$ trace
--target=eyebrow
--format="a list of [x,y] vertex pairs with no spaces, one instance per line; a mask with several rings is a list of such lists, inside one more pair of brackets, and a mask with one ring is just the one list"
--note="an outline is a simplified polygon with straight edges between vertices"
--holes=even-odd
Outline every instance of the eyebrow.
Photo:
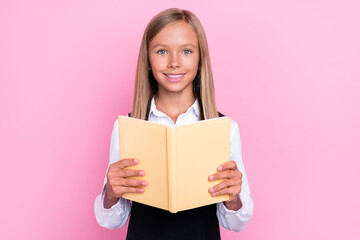
[[[153,49],[159,47],[167,47],[167,45],[165,44],[156,44],[151,48]],[[190,43],[187,43],[185,44],[180,45],[183,47],[188,46],[194,47],[192,48],[197,48],[194,44]]]

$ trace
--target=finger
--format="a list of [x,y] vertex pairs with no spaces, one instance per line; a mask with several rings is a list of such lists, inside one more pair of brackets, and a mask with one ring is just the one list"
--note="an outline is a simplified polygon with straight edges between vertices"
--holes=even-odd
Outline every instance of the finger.
[[147,185],[147,181],[142,180],[128,179],[113,179],[109,181],[109,184],[114,187],[120,186],[123,187],[142,187]]
[[235,161],[229,161],[221,165],[217,168],[218,171],[231,170],[237,170],[237,166]]
[[212,193],[211,194],[212,197],[221,196],[221,195],[225,195],[229,194],[230,196],[233,195],[238,195],[241,191],[241,187],[237,186],[233,186],[233,187],[223,189],[219,191]]
[[107,173],[107,179],[125,178],[128,177],[140,176],[141,177],[145,175],[145,173],[143,170],[125,169],[121,169],[117,170],[113,169],[109,169],[109,170]]
[[128,159],[123,159],[119,161],[112,164],[111,163],[111,167],[112,167],[116,169],[122,169],[128,166],[132,166],[138,164],[140,160],[132,158],[126,158]]
[[120,191],[118,192],[122,194],[121,195],[125,193],[142,193],[146,190],[145,189],[136,187],[119,187],[118,191]]
[[242,174],[241,172],[236,170],[237,171],[231,170],[227,170],[225,171],[219,172],[212,175],[210,175],[208,179],[211,181],[214,181],[220,179],[224,179],[237,178],[241,179],[242,178]]
[[228,179],[230,180],[225,180],[218,184],[210,188],[209,187],[209,192],[212,193],[217,192],[230,187],[237,186],[241,187],[242,181],[238,179]]
[[117,177],[125,178],[126,177],[140,176],[144,176],[145,174],[146,173],[142,170],[127,169],[123,169],[117,172]]

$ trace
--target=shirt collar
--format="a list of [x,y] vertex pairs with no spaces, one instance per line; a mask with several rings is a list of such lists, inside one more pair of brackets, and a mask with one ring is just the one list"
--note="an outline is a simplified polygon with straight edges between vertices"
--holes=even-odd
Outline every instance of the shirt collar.
[[[150,108],[149,115],[152,113],[158,117],[165,116],[167,115],[157,109],[155,103],[155,97],[154,95],[151,101],[151,105]],[[192,105],[187,109],[186,114],[187,114],[191,111],[193,111],[196,115],[198,118],[200,114],[200,110],[198,100],[196,99]]]

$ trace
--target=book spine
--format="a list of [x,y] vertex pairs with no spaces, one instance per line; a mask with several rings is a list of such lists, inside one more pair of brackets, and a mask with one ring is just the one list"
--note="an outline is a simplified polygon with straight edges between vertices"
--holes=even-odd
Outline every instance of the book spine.
[[167,127],[167,138],[168,160],[168,191],[169,197],[168,195],[169,203],[169,210],[172,214],[177,212],[176,207],[176,154],[176,128],[172,127]]

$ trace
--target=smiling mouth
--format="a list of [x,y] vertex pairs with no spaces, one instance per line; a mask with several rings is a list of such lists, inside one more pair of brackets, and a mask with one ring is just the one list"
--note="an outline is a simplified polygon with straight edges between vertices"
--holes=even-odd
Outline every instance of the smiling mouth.
[[186,74],[164,74],[167,76],[173,78],[178,78],[183,76]]
[[164,72],[164,74],[167,78],[168,80],[172,82],[176,82],[180,81],[185,74],[186,73],[182,74],[165,74]]

